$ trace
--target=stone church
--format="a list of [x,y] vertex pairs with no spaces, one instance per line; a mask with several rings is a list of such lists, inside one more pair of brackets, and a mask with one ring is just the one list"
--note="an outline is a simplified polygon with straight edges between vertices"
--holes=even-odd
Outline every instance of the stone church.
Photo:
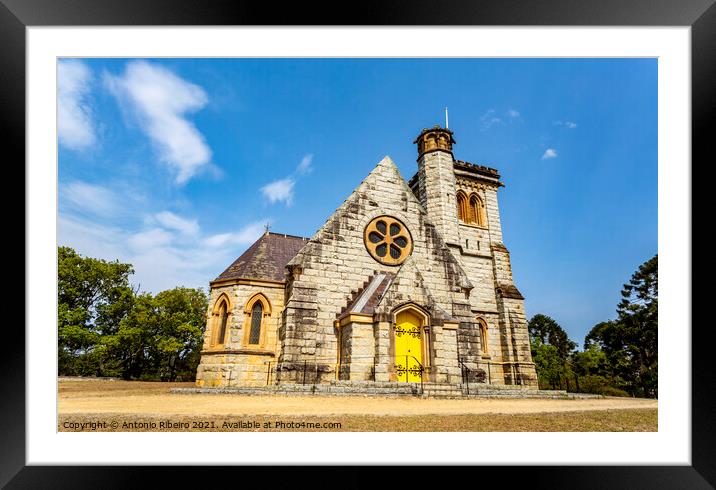
[[268,231],[211,283],[207,325],[196,383],[199,387],[252,386],[293,383],[329,383],[339,380],[351,381],[461,383],[474,382],[537,388],[537,378],[531,355],[523,297],[513,282],[509,252],[503,242],[497,195],[503,184],[496,169],[457,160],[453,156],[454,132],[438,126],[421,131],[416,140],[418,154],[416,174],[407,182],[389,157],[384,158],[310,239]]

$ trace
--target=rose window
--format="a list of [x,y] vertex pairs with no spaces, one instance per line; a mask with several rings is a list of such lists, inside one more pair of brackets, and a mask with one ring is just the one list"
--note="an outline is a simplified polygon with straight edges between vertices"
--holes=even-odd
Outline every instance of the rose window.
[[387,216],[382,216],[374,219],[366,226],[364,239],[366,247],[373,258],[379,262],[386,265],[399,265],[411,254],[413,245],[410,234],[406,226],[400,221],[394,218]]

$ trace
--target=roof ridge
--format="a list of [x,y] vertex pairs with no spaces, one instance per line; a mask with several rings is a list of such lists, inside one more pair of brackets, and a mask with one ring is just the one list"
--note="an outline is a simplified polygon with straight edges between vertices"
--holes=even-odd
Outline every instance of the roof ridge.
[[271,231],[269,231],[264,234],[266,234],[278,236],[282,236],[286,238],[298,238],[306,241],[310,240],[310,238],[301,236],[275,232]]

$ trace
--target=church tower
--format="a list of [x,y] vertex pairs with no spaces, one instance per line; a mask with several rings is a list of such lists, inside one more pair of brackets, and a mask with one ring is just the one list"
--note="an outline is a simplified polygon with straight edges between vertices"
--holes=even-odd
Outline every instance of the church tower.
[[454,159],[454,134],[448,129],[437,126],[422,130],[415,141],[418,150],[417,173],[406,183],[392,159],[384,157],[310,238],[267,232],[212,282],[202,360],[197,370],[197,386],[208,387],[310,385],[329,393],[335,386],[360,392],[407,392],[397,383],[435,383],[452,385],[457,392],[473,383],[537,388],[537,379],[531,353],[522,296],[513,283],[509,252],[503,243],[496,193],[503,185],[496,169]]
[[418,171],[408,184],[424,207],[430,220],[439,232],[447,246],[463,268],[473,286],[469,293],[471,323],[461,325],[458,335],[458,354],[468,367],[477,369],[490,365],[491,374],[505,384],[535,384],[536,378],[530,351],[523,297],[513,282],[509,252],[504,244],[498,202],[498,190],[504,186],[496,169],[455,159],[453,153],[455,142],[452,130],[438,126],[421,131],[416,140],[418,155]]
[[418,136],[414,142],[418,145],[418,153],[417,194],[421,202],[438,231],[446,242],[456,244],[458,240],[458,228],[455,204],[456,181],[453,166],[454,159],[452,149],[455,142],[452,131],[436,126],[430,129],[424,129]]

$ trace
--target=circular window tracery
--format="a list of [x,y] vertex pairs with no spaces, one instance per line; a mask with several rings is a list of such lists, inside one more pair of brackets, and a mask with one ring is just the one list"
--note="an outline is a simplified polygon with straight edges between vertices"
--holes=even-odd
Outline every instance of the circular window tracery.
[[379,262],[386,265],[399,265],[411,254],[413,245],[410,233],[405,225],[397,219],[389,216],[381,216],[374,219],[366,226],[364,240],[367,249],[373,258]]

